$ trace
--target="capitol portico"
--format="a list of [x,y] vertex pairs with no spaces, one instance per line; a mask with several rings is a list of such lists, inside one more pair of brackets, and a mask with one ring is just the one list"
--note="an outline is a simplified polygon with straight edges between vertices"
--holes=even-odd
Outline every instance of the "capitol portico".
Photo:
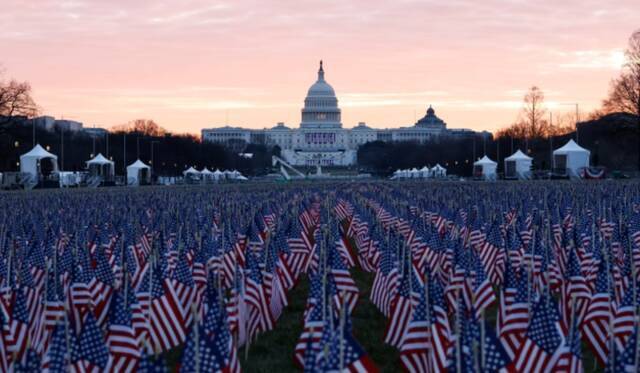
[[447,130],[446,123],[435,115],[435,110],[429,106],[425,116],[413,126],[393,129],[373,129],[362,123],[351,129],[343,129],[341,121],[341,112],[334,89],[325,79],[325,72],[321,60],[316,82],[308,89],[301,115],[300,129],[292,129],[281,123],[270,129],[258,130],[245,129],[237,127],[228,127],[202,129],[202,137],[204,141],[228,143],[241,141],[245,143],[263,143],[280,146],[282,157],[292,165],[311,166],[317,165],[328,166],[348,166],[356,163],[357,150],[360,145],[373,141],[416,141],[423,142],[441,136],[474,136],[476,132],[469,130]]

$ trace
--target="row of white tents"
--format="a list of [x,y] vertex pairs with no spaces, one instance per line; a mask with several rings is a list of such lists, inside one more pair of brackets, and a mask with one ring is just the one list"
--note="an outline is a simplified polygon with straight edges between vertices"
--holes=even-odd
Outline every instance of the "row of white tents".
[[[581,171],[589,167],[590,151],[581,147],[571,139],[565,145],[553,151],[552,172],[557,175],[573,178],[581,177]],[[533,176],[531,171],[532,167],[533,158],[527,155],[518,149],[514,154],[504,159],[504,177],[508,179],[529,179]],[[432,178],[445,178],[447,170],[438,164],[431,169],[425,166],[421,169],[414,168],[404,170],[400,169],[394,172],[391,179],[409,179]],[[497,163],[485,155],[473,163],[473,177],[486,180],[495,180],[497,177]]]
[[199,181],[206,182],[212,181],[231,180],[245,181],[249,179],[236,170],[229,170],[221,171],[217,168],[215,171],[211,171],[205,167],[200,171],[191,166],[190,168],[184,171],[183,175],[188,182],[195,182]]
[[408,179],[431,178],[445,178],[447,170],[437,163],[434,167],[430,168],[425,166],[420,169],[415,168],[402,170],[403,169],[396,170],[391,178],[392,180],[399,179]]
[[[571,139],[565,145],[553,151],[553,173],[559,175],[574,178],[580,177],[582,170],[589,167],[590,151],[581,147]],[[510,179],[530,179],[533,158],[525,154],[518,149],[514,154],[504,159],[504,177]],[[497,177],[497,163],[485,155],[485,156],[474,163],[474,177],[486,180],[495,180]]]
[[[28,175],[31,180],[37,181],[41,175],[52,174],[58,174],[61,186],[65,186],[73,184],[78,180],[78,176],[74,173],[60,171],[57,164],[58,157],[44,149],[41,145],[37,144],[34,148],[20,157],[20,172]],[[201,181],[205,183],[210,181],[231,180],[245,181],[249,180],[239,172],[235,170],[231,170],[219,171],[221,170],[210,171],[205,167],[203,170],[199,171],[192,167],[183,172],[186,181]],[[115,163],[99,153],[93,158],[85,163],[90,176],[99,177],[101,181],[113,182],[115,179]],[[135,186],[149,184],[151,181],[151,168],[139,159],[127,166],[127,185],[131,185]]]

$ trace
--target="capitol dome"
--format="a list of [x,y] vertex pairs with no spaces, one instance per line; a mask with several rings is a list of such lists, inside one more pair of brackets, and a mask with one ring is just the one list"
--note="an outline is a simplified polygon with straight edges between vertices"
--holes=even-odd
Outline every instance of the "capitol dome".
[[318,73],[318,78],[316,82],[310,87],[307,93],[307,97],[330,96],[335,98],[335,92],[332,86],[327,83],[324,78],[324,72],[322,64],[322,61],[320,61],[320,67]]
[[334,89],[325,81],[323,64],[320,60],[320,66],[317,75],[317,80],[308,90],[304,103],[304,107],[302,110],[302,118],[301,127],[330,128],[341,128],[341,112],[338,106],[338,101],[336,97]]

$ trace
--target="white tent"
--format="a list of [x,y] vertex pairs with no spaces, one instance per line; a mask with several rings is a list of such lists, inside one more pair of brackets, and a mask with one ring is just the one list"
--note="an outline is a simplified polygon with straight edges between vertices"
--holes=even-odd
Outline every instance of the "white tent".
[[446,177],[446,172],[447,172],[446,168],[445,168],[439,164],[436,164],[430,171],[430,177],[435,178],[442,178]]
[[200,171],[196,170],[194,167],[190,167],[190,168],[184,171],[183,174],[186,183],[193,183],[200,180]]
[[239,171],[235,170],[234,169],[231,173],[231,177],[232,179],[236,179],[240,177],[241,176],[243,176]]
[[242,175],[240,175],[236,177],[236,180],[245,181],[249,180],[248,179],[248,178]]
[[580,168],[589,167],[590,151],[581,147],[572,140],[569,140],[569,142],[560,148],[553,151],[553,164],[554,172],[571,177],[578,177]]
[[92,159],[86,162],[87,167],[89,171],[90,176],[99,176],[105,181],[113,181],[115,174],[115,167],[114,162],[106,158],[100,153]]
[[517,150],[514,154],[504,159],[505,174],[505,178],[509,178],[528,179],[531,177],[531,170],[532,162],[533,158],[523,153],[521,150]]
[[217,182],[217,180],[224,179],[225,175],[225,174],[218,169],[216,169],[213,173],[214,178]]
[[150,171],[150,167],[138,159],[133,163],[127,167],[127,185],[142,185],[149,184],[151,178]]
[[214,180],[214,173],[209,170],[208,170],[205,166],[201,172],[200,170],[200,173],[202,177],[202,181],[205,183],[210,182]]
[[418,171],[415,167],[410,170],[409,171],[409,177],[414,178],[419,178],[420,176],[420,171]]
[[420,174],[421,178],[428,178],[430,175],[430,169],[426,166],[425,166],[421,169],[420,170]]
[[20,156],[20,172],[30,174],[33,180],[37,180],[39,175],[44,174],[44,175],[55,172],[58,172],[57,156],[47,151],[38,144],[32,149],[32,150]]
[[190,167],[190,168],[186,170],[183,172],[183,176],[190,175],[200,175],[200,171],[199,171],[193,167]]
[[401,177],[402,172],[399,168],[398,170],[394,171],[393,176],[392,174],[391,180],[393,180],[397,179]]
[[496,180],[496,173],[497,163],[489,158],[485,154],[485,156],[474,163],[474,176],[481,178],[485,180]]

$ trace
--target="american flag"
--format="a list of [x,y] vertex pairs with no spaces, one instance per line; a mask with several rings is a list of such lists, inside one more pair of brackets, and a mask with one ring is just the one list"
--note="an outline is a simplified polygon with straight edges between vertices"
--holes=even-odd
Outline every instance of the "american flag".
[[581,333],[579,327],[579,318],[574,316],[567,335],[563,342],[563,346],[561,348],[562,354],[556,368],[560,371],[565,371],[573,373],[579,373],[584,371],[582,357]]
[[375,365],[359,344],[355,340],[350,332],[336,330],[322,351],[318,354],[316,362],[317,366],[316,370],[326,372],[332,372],[336,371],[343,372],[355,372],[362,373],[369,372],[369,373],[378,371]]
[[30,322],[25,297],[20,289],[16,289],[14,292],[14,299],[11,308],[11,312],[8,321],[4,326],[4,334],[6,346],[6,352],[17,355],[20,359],[27,349],[29,337],[30,339],[29,330]]
[[146,355],[141,358],[138,368],[138,372],[145,373],[169,373],[168,365],[166,361],[162,355]]
[[28,373],[33,372],[40,371],[41,363],[41,359],[38,353],[33,348],[29,348],[24,355],[23,359],[17,361],[12,367],[12,371],[16,373]]
[[[300,368],[304,367],[304,360],[306,355],[310,350],[317,353],[320,348],[320,340],[323,333],[323,328],[325,323],[323,320],[323,311],[326,306],[319,299],[318,303],[311,308],[304,319],[304,327],[295,347],[294,357],[294,361]],[[334,313],[328,313],[329,317]]]
[[209,293],[209,298],[207,302],[209,308],[204,319],[193,325],[191,332],[187,339],[186,347],[183,353],[181,371],[189,372],[198,371],[221,372],[239,372],[240,367],[238,362],[236,349],[227,323],[225,310],[220,303],[220,296],[217,290],[212,289]]
[[133,327],[132,320],[131,305],[127,304],[128,296],[125,298],[124,290],[120,290],[115,293],[111,303],[109,315],[109,325],[107,331],[106,341],[112,358],[110,369],[117,371],[132,372],[136,371],[141,354],[138,342]]
[[109,352],[103,335],[96,321],[92,315],[88,314],[83,327],[76,344],[72,345],[71,356],[71,360],[74,368],[81,372],[97,372],[106,370],[110,360]]
[[633,295],[633,289],[628,289],[625,294],[620,303],[615,305],[615,308],[613,318],[613,329],[614,339],[618,349],[622,350],[626,344],[629,337],[633,332],[635,325],[635,311],[637,302],[634,302]]
[[587,342],[603,367],[607,362],[610,348],[611,334],[610,326],[612,321],[613,313],[613,302],[615,297],[613,287],[610,280],[610,275],[605,262],[601,262],[595,284],[595,288],[588,307],[584,316],[582,327],[582,331]]
[[511,360],[503,345],[497,337],[494,331],[488,323],[486,323],[484,329],[484,340],[482,343],[482,351],[484,356],[481,360],[481,371],[504,371],[511,362]]
[[190,267],[187,261],[186,255],[184,251],[178,255],[175,271],[171,279],[171,286],[174,290],[180,307],[183,311],[182,318],[189,325],[191,321],[191,306],[196,294],[195,283],[193,279]]
[[182,308],[172,282],[167,278],[162,278],[159,270],[153,270],[150,293],[149,326],[149,335],[152,343],[153,351],[160,352],[166,351],[178,346],[184,342],[186,337],[185,323],[183,316],[186,312]]
[[112,294],[114,287],[114,275],[104,254],[98,251],[96,254],[96,267],[94,273],[94,277],[89,281],[88,285],[92,300],[94,314],[99,325],[104,325],[106,321]]
[[524,340],[514,360],[516,369],[520,371],[535,372],[542,372],[553,371],[556,367],[563,353],[563,336],[560,329],[558,311],[555,304],[555,301],[550,297],[543,296],[534,306],[532,312],[531,321],[527,329]]
[[268,301],[263,282],[263,277],[255,254],[248,252],[246,258],[247,262],[247,274],[245,278],[246,282],[245,288],[246,290],[246,301],[249,307],[249,316],[247,329],[250,338],[255,337],[258,333],[271,330],[274,325],[274,321]]
[[44,372],[62,372],[67,370],[70,364],[72,349],[77,345],[76,334],[68,330],[69,326],[65,321],[61,321],[56,326],[53,332],[51,341],[46,352],[42,362],[42,368]]
[[495,296],[490,282],[485,274],[483,266],[479,260],[475,260],[474,284],[473,291],[473,309],[475,309],[476,317],[479,318],[483,311],[492,305],[495,301]]
[[411,266],[407,264],[409,259],[405,259],[401,265],[405,266],[404,274],[401,279],[399,289],[395,296],[391,301],[391,310],[385,336],[385,342],[396,347],[400,347],[403,338],[406,332],[412,316],[413,308],[412,292],[416,291],[420,293],[423,292],[419,289],[412,289],[414,275]]
[[432,307],[428,302],[428,293],[429,284],[425,288],[419,289],[420,299],[418,303],[414,306],[410,321],[400,343],[400,357],[403,367],[409,372],[428,372],[432,371],[432,364],[430,360],[430,350],[434,348],[432,344],[438,342],[433,340],[437,333],[437,321],[433,313]]
[[528,290],[526,283],[523,279],[518,279],[516,274],[508,261],[507,261],[503,286],[501,293],[498,315],[498,320],[497,324],[499,337],[510,357],[514,358],[522,343],[529,321],[529,312],[530,306],[528,296]]
[[636,327],[630,337],[629,341],[623,349],[617,349],[613,359],[609,360],[606,366],[606,372],[636,372],[638,367],[637,358],[637,345],[638,331]]
[[[7,352],[4,339],[1,334],[0,337],[0,370],[7,373],[9,364],[7,357]],[[0,312],[0,331],[4,330],[5,321],[4,312]]]
[[336,304],[339,310],[343,306],[347,307],[349,314],[351,314],[355,308],[359,298],[359,290],[349,271],[336,250],[330,247],[328,248],[329,264],[330,268],[329,273],[331,276],[331,280],[335,283],[337,294],[334,295],[338,298]]
[[370,299],[386,317],[389,315],[391,303],[391,300],[397,290],[397,284],[399,276],[399,272],[398,269],[394,263],[394,254],[392,248],[382,248],[380,263],[376,273],[372,287]]

